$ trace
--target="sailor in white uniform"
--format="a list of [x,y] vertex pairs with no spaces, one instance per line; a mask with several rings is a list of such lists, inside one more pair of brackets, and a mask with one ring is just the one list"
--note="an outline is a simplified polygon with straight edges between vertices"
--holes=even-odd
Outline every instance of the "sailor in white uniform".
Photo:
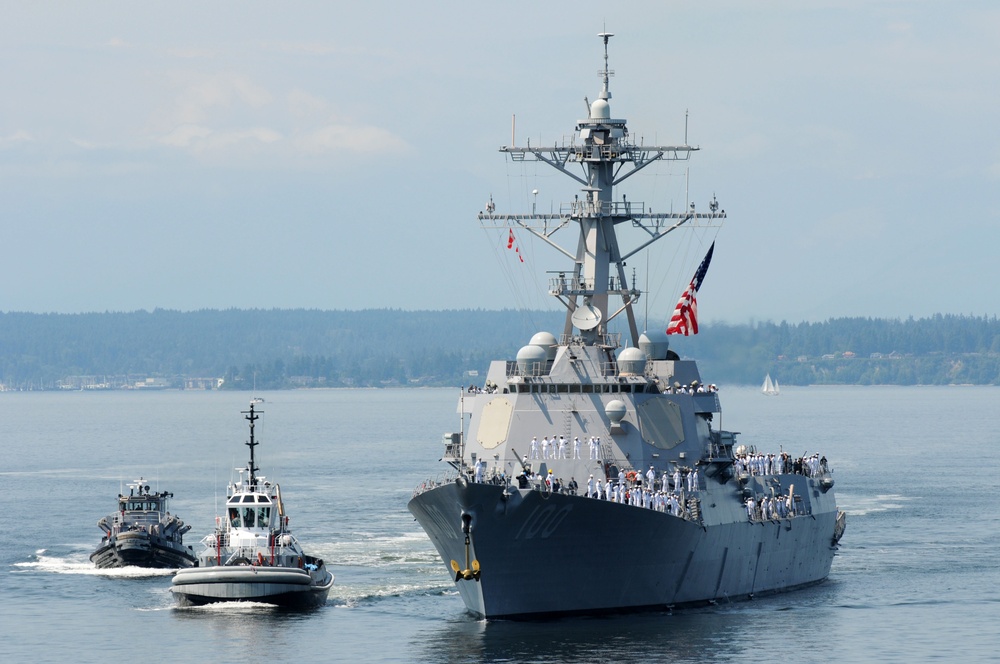
[[537,437],[533,437],[530,444],[530,459],[539,459],[539,445]]
[[573,446],[573,459],[581,459],[580,451],[581,447],[581,442],[578,436],[574,437]]

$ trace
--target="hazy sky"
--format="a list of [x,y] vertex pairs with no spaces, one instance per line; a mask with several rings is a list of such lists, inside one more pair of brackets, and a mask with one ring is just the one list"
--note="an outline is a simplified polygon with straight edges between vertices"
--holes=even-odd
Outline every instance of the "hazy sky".
[[621,192],[660,211],[685,205],[685,186],[701,208],[715,193],[729,217],[722,229],[681,234],[628,263],[640,284],[658,290],[642,303],[653,317],[667,318],[712,238],[718,246],[698,301],[702,321],[819,320],[840,316],[921,317],[935,313],[996,314],[1000,246],[1000,6],[993,2],[855,0],[431,3],[377,2],[6,2],[0,24],[0,247],[0,311],[71,312],[220,308],[406,309],[551,307],[545,272],[568,267],[553,252],[519,234],[525,264],[514,263],[497,231],[483,231],[475,217],[492,194],[499,211],[555,210],[577,192],[570,180],[538,165],[511,164],[497,149],[510,143],[514,114],[516,143],[549,144],[567,139],[600,89],[601,30],[611,31],[612,117],[627,118],[633,137],[660,144],[683,143],[686,111],[689,142],[702,148],[689,163],[652,166]]

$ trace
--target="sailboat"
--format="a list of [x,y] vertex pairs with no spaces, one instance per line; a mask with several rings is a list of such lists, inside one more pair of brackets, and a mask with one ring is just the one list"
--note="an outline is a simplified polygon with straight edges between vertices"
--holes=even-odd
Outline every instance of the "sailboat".
[[769,396],[776,396],[780,394],[780,388],[777,380],[772,380],[769,374],[767,374],[762,387],[762,393]]

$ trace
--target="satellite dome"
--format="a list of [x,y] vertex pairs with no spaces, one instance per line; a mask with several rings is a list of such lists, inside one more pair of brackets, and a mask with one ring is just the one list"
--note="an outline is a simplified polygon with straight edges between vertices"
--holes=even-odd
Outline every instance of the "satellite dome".
[[658,330],[649,331],[647,330],[640,335],[638,344],[649,360],[666,360],[669,348],[669,343],[668,336],[665,332]]
[[547,360],[554,360],[557,348],[557,341],[554,335],[548,332],[542,331],[533,335],[528,345],[540,347],[545,351]]
[[644,351],[635,347],[626,347],[619,354],[618,361],[619,375],[635,376],[643,375],[647,358]]
[[591,104],[590,119],[595,120],[610,119],[610,105],[606,100],[598,98]]
[[519,350],[516,357],[516,362],[518,371],[521,375],[530,376],[534,376],[543,375],[547,357],[545,349],[534,345],[526,345]]
[[605,407],[605,412],[613,426],[619,426],[627,411],[625,402],[616,399],[609,402]]

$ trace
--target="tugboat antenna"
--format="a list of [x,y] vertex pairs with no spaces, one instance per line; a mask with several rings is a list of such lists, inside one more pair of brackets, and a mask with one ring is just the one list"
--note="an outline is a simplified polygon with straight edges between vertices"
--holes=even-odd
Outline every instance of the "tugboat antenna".
[[248,466],[249,474],[249,486],[252,488],[256,487],[256,479],[255,472],[260,469],[255,466],[254,449],[257,444],[254,437],[254,422],[259,418],[259,414],[255,413],[254,404],[251,403],[249,411],[240,411],[245,415],[245,419],[249,421],[250,425],[250,438],[249,442],[245,443],[250,449],[250,461]]

